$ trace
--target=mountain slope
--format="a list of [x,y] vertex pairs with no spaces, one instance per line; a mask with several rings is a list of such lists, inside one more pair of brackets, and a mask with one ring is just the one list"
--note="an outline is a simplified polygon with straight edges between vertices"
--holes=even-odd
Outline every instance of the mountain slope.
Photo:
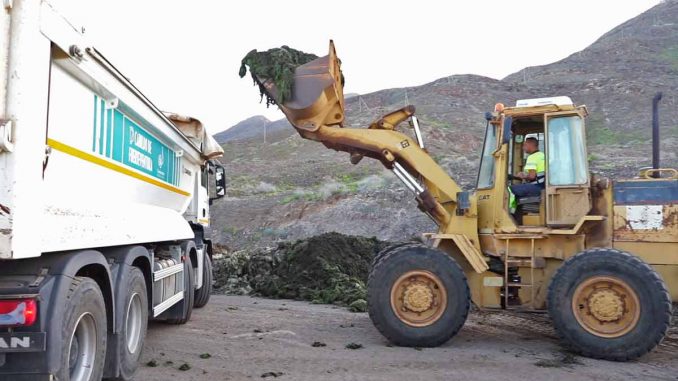
[[[662,165],[678,168],[678,11],[678,0],[664,2],[608,32],[586,49],[552,64],[526,68],[501,80],[474,75],[453,75],[420,86],[383,90],[346,99],[347,126],[362,128],[385,113],[409,104],[416,105],[429,153],[465,189],[473,187],[485,123],[482,115],[500,101],[511,106],[517,99],[568,95],[578,104],[587,104],[590,114],[587,119],[588,149],[592,170],[616,177],[634,177],[639,167],[651,165],[651,99],[657,90],[665,92],[660,114]],[[417,208],[411,196],[379,163],[366,159],[356,166],[349,164],[347,154],[329,150],[315,142],[304,140],[283,120],[279,140],[263,142],[260,134],[249,140],[225,143],[225,160],[231,180],[227,199],[216,202],[213,216],[219,241],[234,247],[269,244],[277,240],[300,238],[332,230],[350,234],[373,235],[386,240],[401,240],[436,228]]]
[[241,141],[251,139],[259,139],[269,141],[274,141],[290,135],[291,127],[287,120],[283,119],[275,121],[271,121],[263,116],[259,115],[248,118],[242,121],[230,128],[213,136],[221,144],[231,141]]

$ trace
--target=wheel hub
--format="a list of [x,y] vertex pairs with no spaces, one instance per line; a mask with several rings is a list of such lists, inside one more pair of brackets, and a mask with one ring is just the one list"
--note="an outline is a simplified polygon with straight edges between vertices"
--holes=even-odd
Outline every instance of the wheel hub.
[[134,293],[131,297],[128,305],[125,324],[126,326],[126,342],[129,353],[136,353],[141,341],[142,329],[143,322],[142,319],[143,312],[141,310],[142,306],[140,297],[138,293]]
[[607,338],[615,338],[625,335],[636,327],[640,318],[640,302],[634,289],[626,282],[616,277],[608,276],[594,276],[580,283],[574,291],[572,299],[572,311],[577,321],[583,329],[596,336]]
[[394,282],[391,291],[391,306],[394,313],[402,322],[408,325],[416,327],[422,327],[430,325],[438,321],[443,314],[447,306],[447,292],[440,278],[431,272],[423,270],[414,270],[405,273]]
[[418,282],[418,283],[411,284],[405,288],[403,299],[404,306],[408,309],[415,312],[423,312],[431,308],[433,303],[433,293],[429,286],[423,283]]
[[90,379],[96,358],[97,347],[97,330],[96,323],[93,316],[89,312],[85,312],[76,320],[75,328],[71,335],[68,355],[70,376],[70,381],[86,381]]
[[602,322],[610,322],[619,320],[622,316],[624,312],[624,302],[620,295],[612,290],[596,290],[591,295],[588,300],[589,309],[592,315],[598,320]]
[[79,345],[78,338],[74,337],[71,343],[70,349],[69,362],[69,370],[73,370],[76,364],[79,357]]

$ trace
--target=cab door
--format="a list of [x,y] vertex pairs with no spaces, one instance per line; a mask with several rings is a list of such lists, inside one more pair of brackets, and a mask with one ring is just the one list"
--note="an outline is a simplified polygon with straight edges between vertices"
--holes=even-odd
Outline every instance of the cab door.
[[564,112],[546,113],[544,122],[546,133],[546,184],[545,188],[546,200],[546,224],[551,227],[569,227],[574,225],[591,210],[591,203],[590,184],[587,157],[584,117],[581,112],[576,110]]

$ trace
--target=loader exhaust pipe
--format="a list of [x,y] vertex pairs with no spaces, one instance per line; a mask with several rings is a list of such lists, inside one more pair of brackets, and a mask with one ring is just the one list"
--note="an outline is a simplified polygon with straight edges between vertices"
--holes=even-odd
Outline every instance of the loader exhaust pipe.
[[654,174],[653,172],[652,177],[656,178],[660,178],[660,172],[656,170],[660,169],[660,161],[659,120],[659,111],[658,109],[659,103],[662,98],[662,92],[657,92],[653,98],[652,105],[652,168],[655,169]]

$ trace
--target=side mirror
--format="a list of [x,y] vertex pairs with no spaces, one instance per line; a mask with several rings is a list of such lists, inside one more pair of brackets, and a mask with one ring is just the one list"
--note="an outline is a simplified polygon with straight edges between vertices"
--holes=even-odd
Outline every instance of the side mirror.
[[216,192],[214,199],[221,198],[225,196],[226,186],[226,180],[224,167],[216,164],[215,169],[215,177],[214,177],[216,185]]

